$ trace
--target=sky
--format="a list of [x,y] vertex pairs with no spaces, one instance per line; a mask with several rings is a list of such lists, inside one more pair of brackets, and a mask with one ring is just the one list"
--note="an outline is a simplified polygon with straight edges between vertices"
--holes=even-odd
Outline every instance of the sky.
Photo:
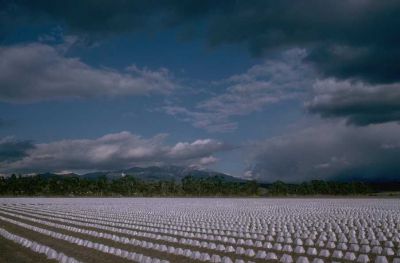
[[395,0],[380,1],[368,0],[313,0],[187,1],[85,0],[64,2],[45,0],[0,0],[0,173],[74,172],[79,173],[104,170],[119,170],[137,166],[179,165],[219,171],[235,176],[266,182],[276,181],[299,182],[315,179],[332,180],[364,180],[369,181],[400,180],[400,31],[400,2]]

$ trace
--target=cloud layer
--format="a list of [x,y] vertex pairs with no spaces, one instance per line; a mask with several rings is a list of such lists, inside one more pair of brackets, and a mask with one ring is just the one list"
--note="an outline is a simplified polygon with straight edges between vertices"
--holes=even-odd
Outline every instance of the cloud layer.
[[[163,108],[167,113],[198,128],[213,132],[234,132],[240,124],[239,117],[251,114],[283,101],[292,100],[303,101],[308,114],[320,116],[320,124],[282,136],[259,141],[249,147],[249,169],[244,175],[264,180],[302,181],[315,178],[326,179],[359,178],[363,179],[394,178],[400,171],[397,158],[400,154],[399,124],[400,118],[400,15],[400,2],[396,0],[379,1],[373,0],[280,0],[179,1],[175,0],[157,1],[116,0],[110,1],[74,0],[64,3],[46,0],[29,1],[25,0],[0,1],[0,39],[10,36],[9,44],[0,47],[0,102],[22,103],[67,98],[82,98],[166,94],[177,89],[177,82],[166,69],[151,70],[133,65],[122,70],[117,70],[90,65],[78,58],[68,56],[67,47],[78,38],[101,45],[101,40],[130,37],[132,32],[151,34],[155,32],[169,33],[176,32],[189,41],[195,36],[212,47],[224,47],[231,44],[244,45],[253,56],[264,58],[263,62],[250,68],[245,72],[220,81],[206,83],[206,97],[184,98],[175,92],[176,98],[168,97],[169,104]],[[66,140],[41,144],[7,138],[0,140],[0,170],[37,170],[41,171],[115,169],[138,165],[166,164],[207,165],[219,161],[213,154],[230,149],[225,143],[210,139],[195,140],[168,145],[163,134],[147,139],[125,131],[90,140],[86,139]],[[33,31],[49,24],[57,26],[61,36],[42,35],[40,39],[53,45],[43,43],[17,44],[13,31]],[[56,44],[60,36],[64,42]],[[245,132],[238,137],[247,137]]]
[[191,1],[185,2],[172,0],[166,1],[125,1],[121,0],[94,2],[89,0],[79,1],[71,1],[62,4],[47,0],[34,1],[16,0],[11,2],[5,1],[1,21],[5,29],[21,21],[25,23],[37,23],[49,20],[65,24],[71,32],[93,37],[114,35],[134,31],[146,30],[155,31],[169,27],[178,27],[184,32],[205,32],[203,36],[210,45],[221,45],[229,43],[238,43],[246,45],[253,54],[260,55],[280,49],[299,47],[310,49],[308,60],[316,64],[318,69],[327,76],[334,76],[338,78],[357,78],[372,82],[387,82],[399,81],[400,37],[398,33],[400,4],[397,0],[378,1],[372,0],[347,0],[343,1],[329,0],[322,1],[314,0],[301,0],[297,1],[285,0],[277,2],[272,0],[236,1]]
[[341,180],[397,180],[400,172],[400,164],[397,159],[400,154],[400,124],[383,124],[364,127],[346,126],[341,123],[326,123],[321,125],[316,125],[298,132],[269,139],[250,146],[249,173],[258,180],[271,182],[278,180],[290,182],[299,182],[314,179]]
[[29,102],[43,100],[65,98],[89,98],[99,96],[139,95],[155,93],[168,93],[177,86],[172,79],[167,70],[152,71],[147,69],[141,69],[133,65],[127,68],[122,72],[106,68],[96,68],[86,64],[77,58],[65,57],[60,50],[55,47],[40,43],[33,43],[25,45],[6,46],[0,47],[0,96],[0,100],[10,102]]
[[400,121],[400,84],[398,83],[387,85],[370,85],[358,82],[354,83],[349,81],[338,81],[331,79],[325,79],[327,80],[317,81],[314,86],[315,94],[312,100],[305,105],[310,112],[318,114],[325,118],[345,118],[348,123],[359,125],[365,125],[377,123],[382,123],[394,121]]
[[304,49],[292,49],[284,52],[275,58],[268,59],[263,63],[252,67],[242,74],[234,75],[216,84],[226,86],[223,93],[199,102],[194,109],[191,109],[180,106],[172,105],[165,107],[167,113],[176,117],[184,121],[189,122],[195,127],[204,129],[210,132],[228,132],[237,129],[237,123],[231,119],[234,117],[246,115],[261,110],[267,106],[284,100],[300,98],[309,90],[316,76],[315,70],[302,60],[308,55]]
[[11,137],[0,138],[0,164],[3,162],[8,162],[15,161],[24,157],[27,155],[27,151],[35,148],[34,144],[30,141],[26,140],[21,141]]
[[231,149],[232,147],[222,142],[211,139],[201,139],[190,142],[180,142],[172,146],[165,143],[165,139],[166,135],[161,134],[151,138],[146,139],[128,132],[119,132],[121,133],[109,134],[96,139],[86,139],[64,140],[48,143],[32,145],[27,142],[11,142],[5,141],[0,143],[0,155],[3,172],[10,171],[39,172],[73,170],[115,170],[137,166],[175,164],[180,164],[189,165],[196,164],[206,165],[217,161],[212,155],[219,152]]

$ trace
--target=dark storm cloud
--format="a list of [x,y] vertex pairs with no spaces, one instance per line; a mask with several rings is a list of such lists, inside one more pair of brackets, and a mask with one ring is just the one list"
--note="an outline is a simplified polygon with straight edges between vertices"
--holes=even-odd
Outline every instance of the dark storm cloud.
[[238,2],[231,11],[215,19],[210,26],[210,38],[212,43],[216,44],[229,42],[234,43],[241,42],[246,43],[254,54],[258,54],[292,46],[306,47],[310,50],[310,54],[306,59],[314,63],[324,75],[346,78],[352,77],[364,79],[373,82],[388,82],[399,80],[399,63],[400,53],[399,49],[400,37],[398,30],[400,23],[400,2],[396,1],[351,0],[343,1],[333,1],[301,0],[299,1],[260,1],[256,3],[249,1]]
[[353,83],[349,81],[337,81],[330,79],[319,81],[314,85],[315,95],[311,101],[306,104],[307,109],[311,112],[321,115],[324,118],[345,118],[348,123],[362,126],[377,123],[382,123],[394,121],[400,121],[400,84],[380,85],[369,85],[362,83]]
[[314,179],[337,180],[368,180],[372,181],[379,180],[397,180],[400,172],[400,164],[397,159],[400,154],[400,125],[393,124],[383,124],[364,127],[346,126],[342,124],[327,124],[320,126],[315,126],[302,131],[269,139],[263,142],[259,142],[251,148],[250,167],[248,173],[258,180],[270,182],[278,180],[289,182],[299,182]]
[[33,143],[30,141],[25,140],[23,141],[16,140],[12,138],[8,137],[0,139],[0,167],[2,162],[6,162],[15,161],[21,159],[26,156],[27,156],[27,151],[33,149],[34,147]]
[[207,39],[212,46],[228,43],[242,43],[248,46],[253,54],[258,55],[292,47],[302,47],[310,49],[309,55],[306,59],[314,63],[324,75],[342,78],[358,78],[370,82],[387,83],[400,80],[400,47],[400,35],[398,29],[400,25],[400,2],[395,0],[380,1],[368,0],[350,0],[338,1],[334,0],[262,1],[126,1],[119,0],[109,1],[71,1],[63,2],[43,0],[33,1],[16,0],[4,5],[1,17],[4,25],[10,24],[9,20],[18,21],[36,21],[51,19],[64,23],[71,32],[95,36],[109,35],[137,30],[153,31],[172,26],[180,27],[184,30],[197,26],[199,30],[205,29]]
[[92,0],[59,2],[46,0],[31,1],[27,0],[16,0],[14,1],[2,1],[4,11],[1,17],[5,20],[10,20],[23,23],[27,21],[38,22],[45,21],[51,19],[66,24],[70,30],[76,33],[90,34],[93,36],[109,35],[143,29],[146,25],[146,32],[149,26],[157,26],[153,29],[159,29],[160,25],[163,27],[185,24],[197,18],[202,18],[222,4],[213,1],[177,1],[173,0],[161,1],[150,0],[146,1],[105,0],[97,1]]
[[313,62],[322,72],[326,76],[334,76],[343,79],[359,79],[373,83],[389,83],[399,81],[400,64],[398,63],[400,56],[399,40],[392,40],[397,46],[392,46],[390,41],[377,45],[373,44],[369,46],[360,47],[356,46],[342,46],[326,45],[322,47],[314,48],[306,60]]
[[342,78],[356,77],[374,82],[388,82],[399,80],[399,73],[400,68],[397,62],[400,57],[399,47],[400,37],[398,30],[400,23],[399,15],[400,11],[400,3],[396,1],[356,1],[303,1],[260,1],[257,5],[250,1],[237,3],[234,10],[226,15],[219,17],[210,28],[211,41],[216,44],[228,42],[243,42],[248,44],[253,53],[258,54],[280,48],[285,48],[289,46],[300,46],[309,48],[311,52],[306,59],[314,63],[322,73]]

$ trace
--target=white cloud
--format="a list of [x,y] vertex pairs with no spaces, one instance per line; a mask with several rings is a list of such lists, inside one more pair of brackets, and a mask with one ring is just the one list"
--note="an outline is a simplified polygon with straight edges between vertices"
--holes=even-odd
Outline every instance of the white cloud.
[[211,155],[209,156],[198,159],[196,162],[192,162],[189,166],[197,169],[203,169],[209,166],[211,166],[219,161],[219,159]]
[[285,100],[297,98],[301,97],[311,87],[315,77],[315,73],[313,69],[302,61],[306,55],[305,50],[299,49],[293,49],[285,52],[279,58],[266,60],[263,64],[254,66],[242,74],[232,76],[217,83],[217,85],[226,85],[227,87],[223,93],[202,101],[198,103],[194,109],[190,109],[179,106],[170,105],[164,108],[168,114],[175,116],[184,121],[192,123],[194,127],[206,129],[211,132],[226,132],[235,130],[238,124],[230,119],[233,117],[247,115],[253,112],[258,111],[269,105]]
[[226,147],[222,142],[216,140],[210,139],[200,139],[202,140],[197,140],[191,143],[185,142],[179,142],[168,151],[168,155],[170,158],[189,159],[199,155],[206,155],[212,152],[219,151],[217,150]]
[[219,141],[211,139],[201,139],[190,142],[179,142],[174,145],[166,145],[165,140],[166,135],[162,134],[146,139],[128,132],[121,132],[119,133],[109,134],[96,139],[84,139],[64,140],[48,143],[36,144],[34,148],[28,149],[20,159],[12,162],[5,163],[2,170],[5,171],[52,171],[75,170],[87,170],[118,169],[128,168],[133,166],[157,165],[162,164],[177,164],[188,165],[200,163],[204,165],[210,164],[216,161],[211,156],[215,153],[231,149],[231,147]]
[[84,63],[78,58],[66,57],[59,48],[41,43],[32,43],[26,45],[4,46],[0,48],[0,100],[10,102],[28,102],[64,98],[89,98],[99,96],[141,95],[155,93],[167,93],[176,88],[177,85],[166,69],[161,69],[157,71],[153,71],[145,68],[141,69],[134,65],[128,67],[123,71],[119,71],[107,68],[96,68]]
[[218,162],[218,158],[217,158],[213,156],[207,156],[209,157],[204,157],[199,160],[199,164],[202,165],[208,165],[213,164],[217,162]]

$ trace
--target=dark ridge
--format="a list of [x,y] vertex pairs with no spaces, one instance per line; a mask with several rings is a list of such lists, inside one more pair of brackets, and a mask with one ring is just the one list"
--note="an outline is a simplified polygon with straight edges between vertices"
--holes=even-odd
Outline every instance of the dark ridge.
[[176,166],[152,166],[148,167],[135,167],[127,169],[116,171],[108,171],[88,173],[81,176],[84,178],[89,179],[96,179],[102,176],[106,176],[110,180],[121,178],[121,177],[130,175],[135,177],[137,179],[144,181],[181,181],[185,177],[190,175],[196,178],[206,178],[216,176],[222,177],[225,181],[240,182],[245,182],[246,180],[238,178],[219,172],[208,170],[203,170],[195,168],[190,167]]

